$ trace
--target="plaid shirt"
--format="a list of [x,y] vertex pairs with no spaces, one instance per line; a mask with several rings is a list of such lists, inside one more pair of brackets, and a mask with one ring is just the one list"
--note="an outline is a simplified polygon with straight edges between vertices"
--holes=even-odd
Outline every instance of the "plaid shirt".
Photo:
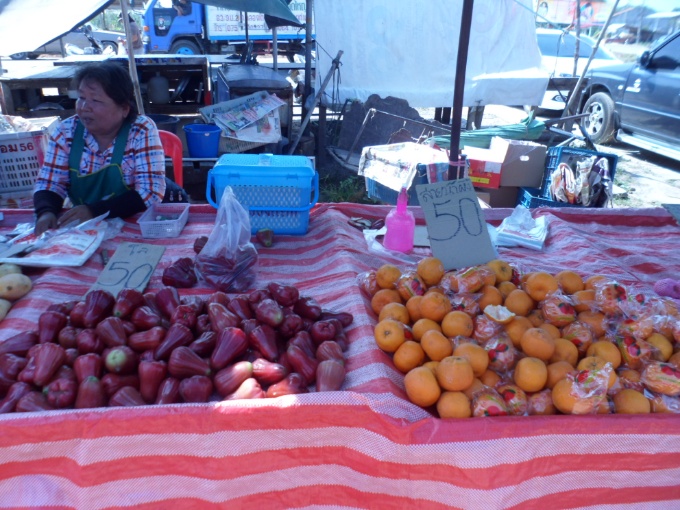
[[[161,202],[165,193],[165,158],[161,142],[156,128],[147,117],[138,116],[130,130],[122,163],[123,178],[126,185],[138,192],[147,207],[154,203]],[[63,198],[67,196],[70,182],[69,173],[69,156],[78,117],[77,115],[64,120],[50,137],[43,165],[36,180],[34,191],[46,190],[54,192]],[[79,169],[80,175],[92,174],[110,163],[113,153],[114,143],[100,153],[96,140],[85,127],[84,132],[84,147]]]

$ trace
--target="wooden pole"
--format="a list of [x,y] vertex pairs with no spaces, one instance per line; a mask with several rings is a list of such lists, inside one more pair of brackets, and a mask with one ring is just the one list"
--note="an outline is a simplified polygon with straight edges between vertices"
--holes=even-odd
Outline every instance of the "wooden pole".
[[129,66],[129,71],[133,85],[138,112],[139,114],[144,115],[144,107],[141,95],[141,90],[139,82],[139,77],[137,71],[135,57],[133,52],[129,19],[127,0],[120,0],[121,12],[126,35],[126,44]]

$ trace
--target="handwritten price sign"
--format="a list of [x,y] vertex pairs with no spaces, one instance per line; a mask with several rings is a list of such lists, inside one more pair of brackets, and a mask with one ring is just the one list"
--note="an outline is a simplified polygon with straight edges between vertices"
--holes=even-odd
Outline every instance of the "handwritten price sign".
[[118,247],[95,283],[90,290],[99,289],[106,289],[115,296],[124,288],[132,288],[143,292],[164,252],[165,247],[139,243],[125,242]]
[[496,253],[490,238],[484,216],[470,179],[466,178],[431,184],[416,185],[419,201],[425,217],[431,248],[434,256],[440,259],[447,270],[456,269],[484,263],[496,258]]

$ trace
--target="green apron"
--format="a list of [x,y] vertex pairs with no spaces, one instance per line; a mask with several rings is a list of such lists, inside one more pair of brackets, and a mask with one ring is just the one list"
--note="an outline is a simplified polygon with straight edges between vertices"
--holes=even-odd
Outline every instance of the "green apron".
[[70,186],[68,194],[74,206],[88,204],[120,196],[131,189],[124,182],[122,168],[121,167],[129,132],[131,126],[129,122],[125,122],[115,140],[113,155],[110,163],[92,174],[80,175],[79,169],[84,147],[84,127],[78,120],[69,156],[69,164]]

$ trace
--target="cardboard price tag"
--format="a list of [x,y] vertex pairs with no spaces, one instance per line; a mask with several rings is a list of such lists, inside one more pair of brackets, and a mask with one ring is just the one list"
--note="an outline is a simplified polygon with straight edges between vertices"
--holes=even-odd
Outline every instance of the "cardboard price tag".
[[124,288],[132,288],[143,292],[147,285],[153,273],[165,250],[164,246],[128,242],[124,242],[119,246],[90,290],[101,289],[107,290],[115,296]]
[[470,179],[465,178],[437,183],[416,185],[416,192],[425,217],[431,248],[434,256],[440,259],[447,270],[456,269],[485,263],[497,257],[492,243],[482,211]]

